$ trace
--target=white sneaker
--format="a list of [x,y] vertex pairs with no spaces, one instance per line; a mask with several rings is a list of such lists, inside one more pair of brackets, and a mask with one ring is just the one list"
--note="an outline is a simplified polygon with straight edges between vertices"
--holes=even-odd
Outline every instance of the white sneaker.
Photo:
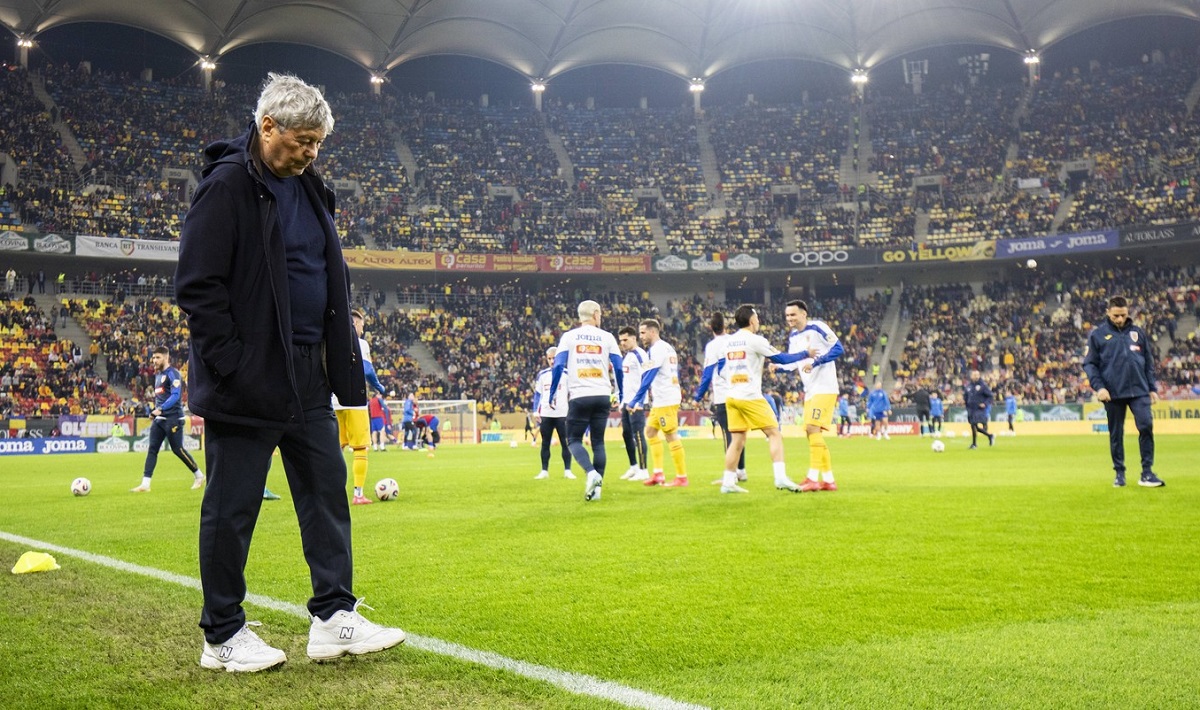
[[739,482],[746,482],[748,479],[748,474],[744,470],[736,472],[736,480]]
[[775,483],[775,487],[780,490],[787,490],[793,492],[800,492],[800,486],[789,478],[785,477],[781,479],[776,479]]
[[206,483],[206,479],[204,475],[196,476],[193,483],[191,487],[192,490],[196,490],[204,488]]
[[603,477],[597,472],[588,472],[587,477],[584,501],[592,501],[601,499]]
[[564,470],[564,478],[571,480],[576,480],[577,477],[569,470]]
[[152,489],[147,485],[143,484],[133,488],[129,490],[132,492],[148,492]]
[[890,440],[890,435],[886,433],[884,433],[883,436],[884,440]]
[[534,480],[548,479],[549,475],[548,471],[544,470],[536,475]]
[[729,494],[738,493],[742,494],[749,493],[748,490],[735,484],[731,486],[722,485],[720,489],[720,493],[725,494]]
[[628,480],[638,482],[649,480],[650,474],[647,469],[639,469],[635,475],[631,476]]
[[630,467],[627,471],[620,476],[620,480],[629,480],[641,470],[635,465]]
[[312,616],[307,653],[309,658],[315,660],[326,660],[338,658],[345,655],[359,655],[388,649],[403,643],[407,637],[401,629],[380,626],[364,618],[356,609],[363,604],[360,599],[353,610],[336,612],[327,622]]
[[262,625],[258,622],[248,622],[235,635],[221,644],[215,645],[205,642],[200,662],[201,667],[208,669],[223,669],[229,672],[254,672],[264,670],[286,662],[286,655],[282,650],[269,646],[248,627]]

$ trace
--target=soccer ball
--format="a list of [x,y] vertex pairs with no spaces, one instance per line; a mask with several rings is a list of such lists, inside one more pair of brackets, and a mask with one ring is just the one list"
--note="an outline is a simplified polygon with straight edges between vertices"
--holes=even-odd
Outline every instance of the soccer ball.
[[932,442],[932,451],[935,453],[941,453],[945,451],[945,443],[940,440],[936,440]]
[[1027,268],[1033,269],[1037,267],[1037,262],[1035,259],[1029,258],[1026,263]]
[[518,443],[515,438],[511,441],[510,445],[510,448],[516,448],[518,447]]
[[74,496],[87,496],[91,490],[91,485],[90,480],[84,477],[79,477],[74,480],[71,485],[71,491]]
[[375,491],[377,496],[380,501],[390,501],[398,498],[398,484],[396,480],[392,478],[386,478],[377,482],[375,486]]

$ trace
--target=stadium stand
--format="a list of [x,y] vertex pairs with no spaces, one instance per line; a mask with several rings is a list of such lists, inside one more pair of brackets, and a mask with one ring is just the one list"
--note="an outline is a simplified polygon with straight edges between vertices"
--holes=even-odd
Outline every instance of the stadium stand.
[[0,301],[0,410],[5,416],[22,415],[56,416],[61,414],[116,413],[122,401],[95,372],[92,362],[75,343],[56,337],[54,320],[39,307],[32,296],[22,300],[8,299]]
[[963,378],[972,368],[981,370],[1019,395],[1022,401],[1056,403],[1089,401],[1092,396],[1081,369],[1083,337],[1103,316],[1108,297],[1120,294],[1133,299],[1135,320],[1152,337],[1151,349],[1162,370],[1163,394],[1186,396],[1195,380],[1194,338],[1175,337],[1179,317],[1195,308],[1197,267],[1148,269],[1144,267],[1104,268],[1081,266],[1060,276],[1061,285],[1034,273],[1004,282],[988,282],[976,294],[968,284],[905,288],[901,301],[906,316],[912,324],[896,373],[908,384],[940,388],[954,402]]

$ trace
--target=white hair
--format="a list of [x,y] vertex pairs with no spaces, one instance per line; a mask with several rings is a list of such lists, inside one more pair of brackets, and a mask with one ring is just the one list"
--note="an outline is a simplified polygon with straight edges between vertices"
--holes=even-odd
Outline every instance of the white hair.
[[333,132],[334,121],[330,107],[319,89],[290,74],[279,74],[271,72],[265,81],[255,109],[255,124],[260,130],[264,116],[270,116],[283,131],[294,130],[321,129],[327,135]]
[[546,349],[545,354],[548,357],[552,357],[556,355],[557,349],[554,345]]
[[589,321],[593,319],[595,315],[601,311],[600,304],[592,300],[585,300],[579,304],[577,311],[580,321]]

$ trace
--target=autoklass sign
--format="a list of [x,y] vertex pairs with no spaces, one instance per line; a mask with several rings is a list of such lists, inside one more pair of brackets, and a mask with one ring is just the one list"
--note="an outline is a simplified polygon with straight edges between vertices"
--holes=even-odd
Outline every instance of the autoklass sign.
[[1183,224],[1160,226],[1150,226],[1122,229],[1120,233],[1120,242],[1122,246],[1140,246],[1157,244],[1169,242],[1200,239],[1200,222]]

